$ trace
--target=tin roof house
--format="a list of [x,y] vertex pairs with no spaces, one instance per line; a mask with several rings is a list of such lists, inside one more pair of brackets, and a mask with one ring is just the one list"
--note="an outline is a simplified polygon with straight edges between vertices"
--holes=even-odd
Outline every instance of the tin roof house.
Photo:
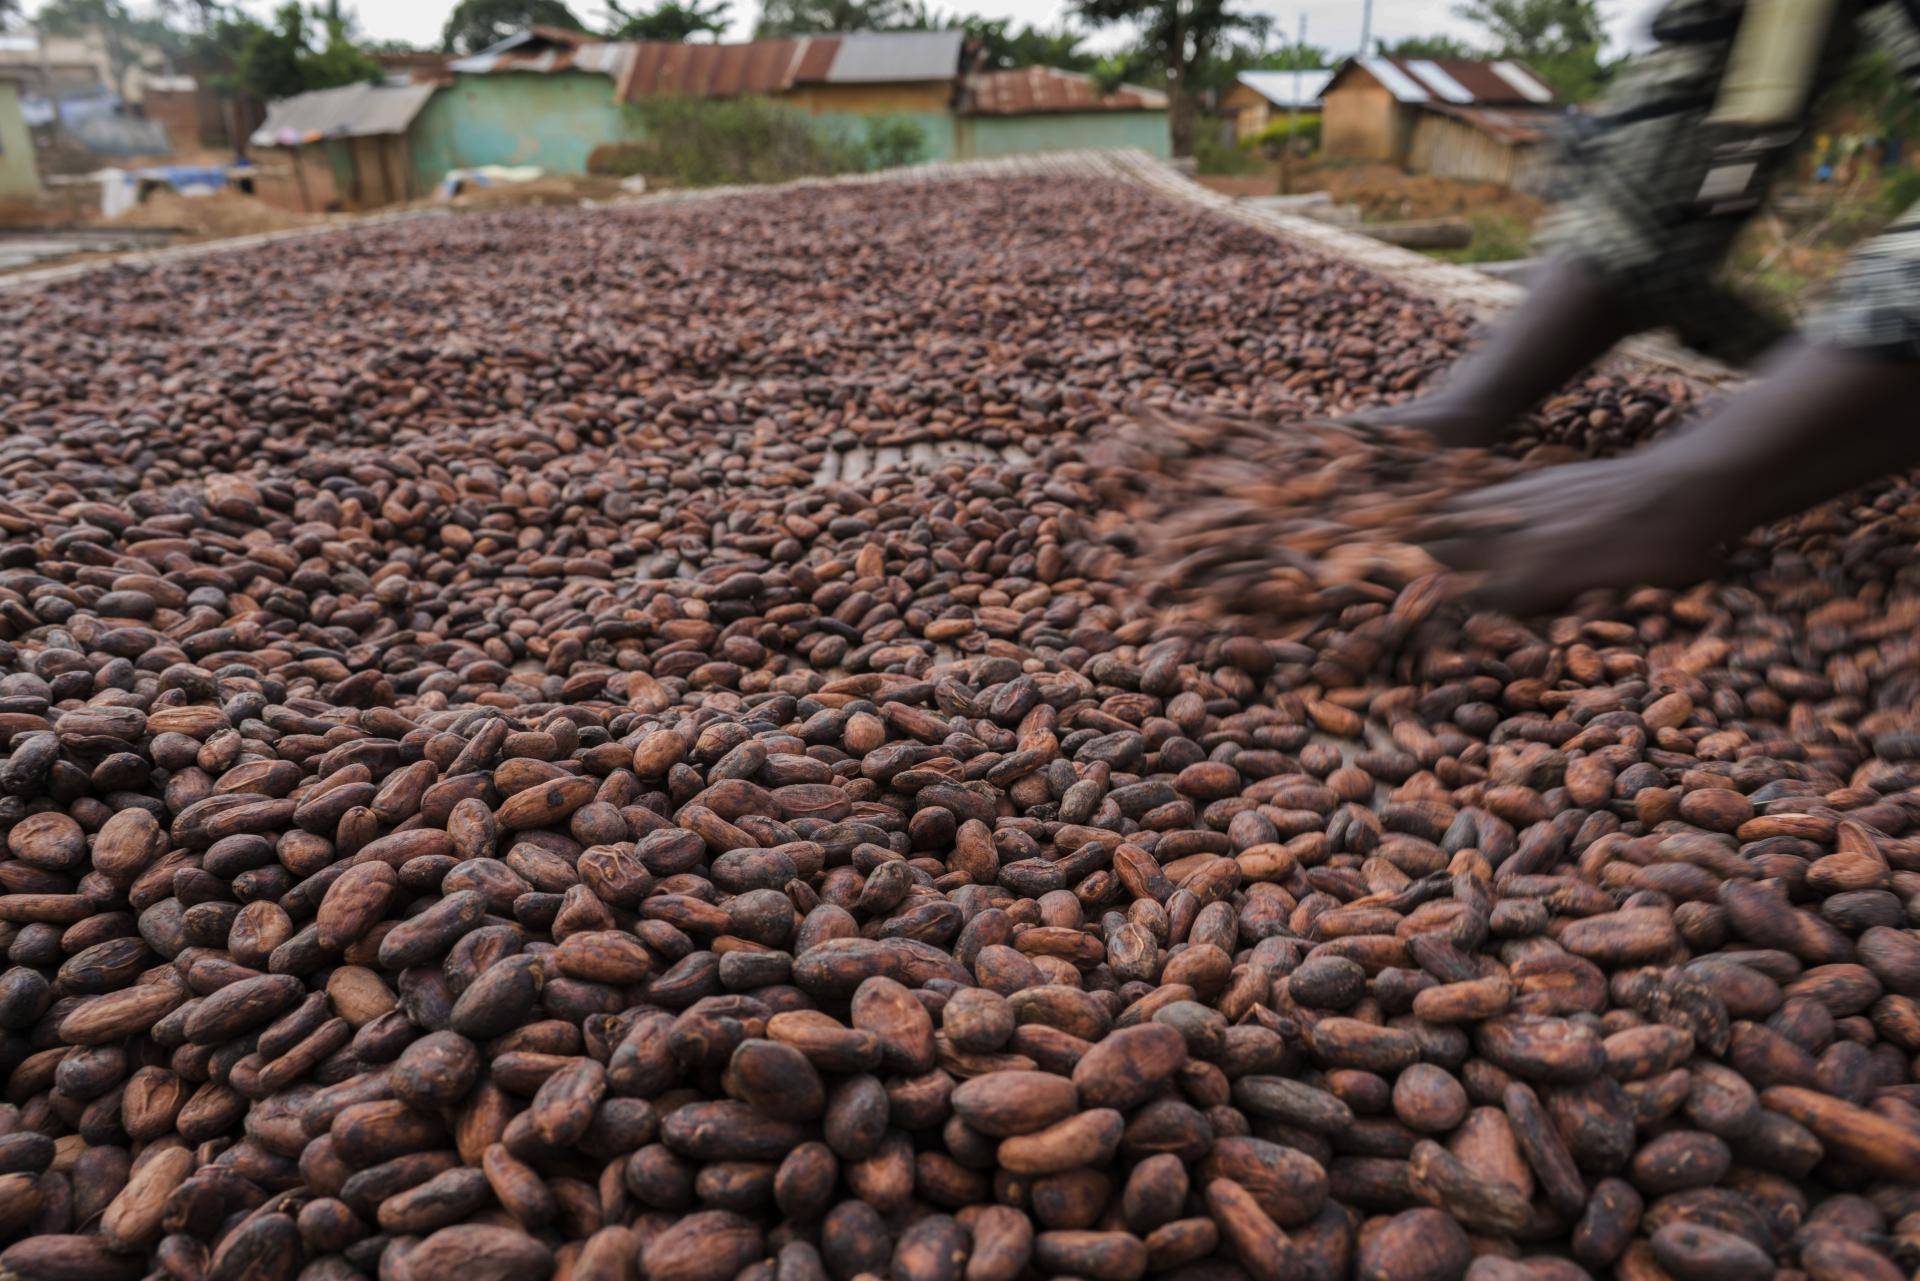
[[1386,162],[1441,176],[1490,181],[1523,188],[1544,181],[1546,144],[1565,109],[1539,74],[1515,59],[1429,59],[1368,57],[1350,59],[1335,69],[1321,93],[1322,149],[1329,156]]

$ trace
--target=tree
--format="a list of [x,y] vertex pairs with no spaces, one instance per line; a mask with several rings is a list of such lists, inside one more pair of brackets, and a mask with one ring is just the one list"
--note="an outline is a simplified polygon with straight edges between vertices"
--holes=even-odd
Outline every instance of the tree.
[[755,31],[756,37],[833,33],[866,30],[924,29],[933,25],[934,17],[925,6],[910,0],[765,0]]
[[1029,24],[1014,32],[1011,19],[990,19],[968,15],[957,24],[967,36],[969,47],[977,51],[978,62],[974,65],[980,70],[1002,70],[1033,66],[1046,66],[1081,72],[1091,71],[1099,61],[1098,57],[1080,49],[1084,36],[1065,28],[1053,33]]
[[1253,70],[1264,71],[1315,70],[1329,67],[1333,61],[1331,51],[1320,46],[1295,42],[1274,42],[1273,23],[1265,14],[1247,17],[1243,31],[1223,42],[1219,50],[1209,62],[1193,70],[1192,86],[1196,92],[1213,94],[1217,100],[1234,90],[1239,72]]
[[1240,69],[1285,71],[1294,69],[1309,70],[1325,69],[1332,65],[1332,55],[1326,47],[1295,43],[1264,52],[1246,62]]
[[163,14],[169,16],[182,11],[189,16],[193,30],[204,34],[226,17],[226,7],[218,0],[164,0],[160,7]]
[[698,0],[665,0],[652,10],[641,12],[629,11],[615,0],[605,0],[612,22],[607,33],[608,39],[619,40],[680,42],[701,34],[718,36],[724,33],[728,25],[729,3],[725,0],[712,0],[711,4]]
[[1408,37],[1378,43],[1378,52],[1384,56],[1414,59],[1470,59],[1480,57],[1479,52],[1462,40],[1447,34]]
[[232,86],[261,99],[278,99],[309,91],[359,82],[378,82],[384,76],[380,66],[352,43],[341,19],[321,19],[318,24],[325,41],[316,47],[309,14],[291,0],[277,10],[271,27],[243,19]]
[[1193,154],[1200,82],[1215,68],[1221,45],[1235,33],[1258,25],[1249,17],[1228,11],[1225,0],[1075,0],[1075,10],[1082,18],[1098,26],[1128,24],[1140,31],[1138,44],[1117,62],[1105,65],[1100,77],[1134,79],[1156,74],[1165,84],[1170,100],[1169,122],[1173,152],[1179,157]]
[[585,27],[562,0],[460,0],[449,16],[443,29],[442,44],[447,52],[472,53],[534,26],[558,27],[583,32]]
[[1920,135],[1920,104],[1909,91],[1893,55],[1885,49],[1873,49],[1863,53],[1852,61],[1821,104],[1823,111],[1831,115],[1851,115],[1874,122],[1875,128],[1891,136],[1904,139]]
[[351,39],[346,20],[338,16],[337,6],[320,24],[326,38],[319,48],[305,52],[298,62],[305,89],[310,90],[361,82],[377,84],[385,80],[385,70]]
[[1467,0],[1454,11],[1486,32],[1497,56],[1524,60],[1542,75],[1561,97],[1576,102],[1594,97],[1604,85],[1609,71],[1600,57],[1606,36],[1596,0]]
[[207,27],[184,37],[175,55],[177,65],[194,75],[206,78],[213,87],[225,93],[242,92],[237,76],[239,61],[248,44],[265,28],[259,21],[245,14],[221,12],[212,17]]

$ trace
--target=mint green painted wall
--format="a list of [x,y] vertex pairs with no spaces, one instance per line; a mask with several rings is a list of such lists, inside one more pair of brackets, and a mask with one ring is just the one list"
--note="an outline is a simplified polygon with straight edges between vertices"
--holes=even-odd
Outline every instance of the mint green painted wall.
[[550,74],[518,73],[458,76],[453,85],[437,91],[418,115],[408,135],[418,189],[430,191],[449,169],[487,165],[536,165],[552,173],[585,174],[590,151],[604,143],[638,140],[637,128],[613,100],[613,83],[607,76],[582,71]]
[[41,186],[37,176],[33,143],[21,111],[15,83],[0,80],[0,196],[33,196],[40,192]]
[[[645,133],[636,119],[614,102],[611,79],[584,71],[551,74],[513,73],[463,76],[433,95],[411,126],[409,141],[417,189],[429,192],[449,169],[486,165],[536,165],[555,174],[585,174],[589,154],[600,144],[642,141]],[[1165,112],[1050,113],[1007,117],[956,117],[945,111],[870,112],[822,111],[815,118],[859,137],[873,114],[901,115],[921,126],[927,160],[965,159],[1080,148],[1140,148],[1163,158],[1171,153]]]
[[1100,111],[1075,113],[1040,113],[1016,116],[965,116],[957,122],[955,156],[962,159],[991,157],[1082,148],[1138,148],[1162,159],[1171,155],[1169,127],[1165,111]]
[[921,161],[943,161],[955,158],[956,138],[956,123],[952,114],[943,112],[884,111],[873,114],[823,112],[814,117],[819,122],[842,130],[855,139],[863,138],[867,121],[879,118],[908,119],[920,127],[924,140]]

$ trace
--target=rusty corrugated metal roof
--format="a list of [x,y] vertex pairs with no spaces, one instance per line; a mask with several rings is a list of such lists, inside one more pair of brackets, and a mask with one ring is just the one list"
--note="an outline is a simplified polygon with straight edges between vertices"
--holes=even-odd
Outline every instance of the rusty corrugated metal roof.
[[1534,95],[1528,93],[1498,72],[1491,61],[1457,59],[1437,59],[1427,63],[1413,62],[1415,73],[1431,80],[1425,73],[1427,66],[1434,66],[1471,94],[1474,103],[1487,105],[1507,103],[1524,104],[1539,101]]
[[629,102],[648,97],[727,97],[751,94],[779,94],[804,84],[870,83],[956,79],[963,36],[959,32],[849,33],[842,35],[780,37],[739,43],[607,42],[544,26],[530,30],[448,65],[451,71],[465,74],[593,72],[612,76],[616,101]]
[[1552,90],[1529,68],[1516,60],[1442,59],[1416,59],[1400,57],[1369,57],[1349,60],[1336,71],[1326,90],[1333,90],[1352,68],[1363,70],[1388,89],[1398,102],[1414,104],[1492,105],[1537,106],[1553,101]]
[[1114,92],[1102,95],[1092,77],[1055,68],[1031,67],[1020,69],[975,73],[966,77],[962,111],[970,115],[1015,115],[1061,112],[1140,110],[1165,110],[1169,104],[1166,93],[1138,86],[1120,85]]
[[673,42],[637,42],[625,47],[631,51],[626,73],[618,82],[616,93],[621,102],[651,97],[724,97],[748,94],[774,94],[790,90],[795,84],[822,79],[840,43],[840,36],[785,37],[730,44],[688,44]]
[[449,70],[450,55],[436,52],[410,51],[386,51],[371,53],[375,62],[391,77],[403,77],[410,82],[443,84],[451,82],[452,74]]
[[1557,112],[1542,108],[1467,106],[1449,103],[1427,103],[1427,109],[1461,121],[1505,145],[1529,145],[1546,140]]
[[841,42],[839,37],[813,39],[805,43],[795,74],[795,83],[819,83],[827,80],[839,52]]
[[466,57],[455,59],[446,64],[449,71],[464,74],[496,74],[514,72],[543,74],[577,70],[619,77],[634,46],[627,43],[599,41],[582,33],[547,27],[535,27]]
[[599,72],[616,78],[615,98],[623,102],[651,96],[719,97],[784,92],[802,84],[872,83],[953,79],[958,77],[962,32],[856,32],[839,35],[780,37],[739,43],[606,42],[559,29],[535,28],[449,64],[450,71],[468,74],[515,72],[552,73],[573,70]]
[[958,77],[961,36],[958,32],[856,33],[842,35],[782,37],[730,44],[693,44],[642,42],[627,46],[632,52],[626,75],[618,82],[617,95],[622,102],[657,96],[708,97],[783,93],[800,85],[948,80]]

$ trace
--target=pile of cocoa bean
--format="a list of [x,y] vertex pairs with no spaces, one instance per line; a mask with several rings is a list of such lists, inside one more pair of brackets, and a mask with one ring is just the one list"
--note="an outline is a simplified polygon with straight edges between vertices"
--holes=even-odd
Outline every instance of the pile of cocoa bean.
[[[1054,178],[830,187],[652,208],[491,212],[344,231],[0,296],[0,1055],[0,1275],[12,1281],[1025,1281],[1574,1281],[1895,1281],[1920,1266],[1920,566],[1920,488],[1903,476],[1751,537],[1721,581],[1586,600],[1577,614],[1530,619],[1436,610],[1430,565],[1404,532],[1433,497],[1556,451],[1626,448],[1689,411],[1688,386],[1610,371],[1572,385],[1524,426],[1507,459],[1437,456],[1404,439],[1272,433],[1269,478],[1238,450],[1173,442],[1116,490],[1109,444],[1146,413],[1303,424],[1411,393],[1468,341],[1469,321],[1372,275],[1116,181]],[[972,451],[817,484],[829,459],[926,445]],[[1285,546],[1207,550],[1256,501]],[[1175,612],[1131,576],[1152,546],[1199,558],[1167,565]]]

